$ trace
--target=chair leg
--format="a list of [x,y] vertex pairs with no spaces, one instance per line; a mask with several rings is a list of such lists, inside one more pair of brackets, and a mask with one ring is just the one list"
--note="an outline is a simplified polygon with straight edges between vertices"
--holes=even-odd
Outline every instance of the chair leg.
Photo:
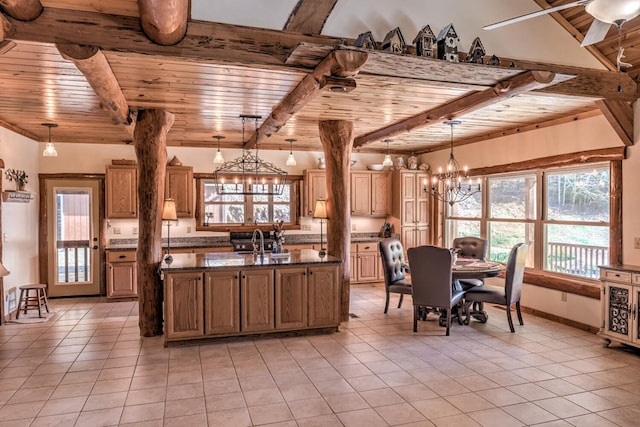
[[509,304],[507,304],[506,308],[507,318],[511,332],[514,333],[515,331],[515,330],[512,319],[511,312],[511,308]]
[[398,309],[401,308],[402,302],[403,302],[403,298],[404,294],[401,293],[400,296],[399,300]]
[[413,332],[417,332],[417,327],[419,312],[418,306],[416,305],[413,306],[414,311],[413,316]]
[[[20,296],[18,302],[18,309],[16,313],[16,319],[19,319],[21,308],[22,302],[24,298],[24,291],[22,288],[20,291]],[[25,312],[26,314],[26,309]]]
[[38,317],[41,318],[42,318],[42,306],[41,291],[40,289],[36,289],[36,293],[38,308]]
[[384,311],[384,314],[387,314],[389,303],[390,298],[390,294],[387,290],[386,295],[386,299]]
[[521,301],[517,301],[516,304],[516,306],[517,314],[520,325],[524,325],[521,311],[520,302]]
[[450,332],[451,320],[451,313],[452,309],[450,307],[448,310],[447,308],[446,323],[446,336],[449,336]]

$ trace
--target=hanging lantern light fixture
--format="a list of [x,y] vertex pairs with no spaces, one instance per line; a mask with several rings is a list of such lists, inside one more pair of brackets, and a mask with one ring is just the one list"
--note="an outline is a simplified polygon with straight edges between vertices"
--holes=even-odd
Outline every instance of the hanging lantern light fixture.
[[383,141],[386,142],[387,147],[387,151],[383,161],[382,165],[386,167],[389,166],[393,166],[393,162],[390,155],[389,150],[389,143],[393,141],[391,139],[387,139]]
[[292,146],[293,142],[296,142],[296,139],[295,139],[290,138],[285,140],[290,143],[290,152],[288,156],[287,160],[285,164],[288,166],[294,166],[296,165],[296,161],[294,156],[292,152]]
[[218,140],[217,147],[217,151],[213,161],[214,164],[222,164],[224,163],[224,159],[221,152],[220,147],[220,140],[225,138],[226,137],[219,135],[217,135],[212,137]]

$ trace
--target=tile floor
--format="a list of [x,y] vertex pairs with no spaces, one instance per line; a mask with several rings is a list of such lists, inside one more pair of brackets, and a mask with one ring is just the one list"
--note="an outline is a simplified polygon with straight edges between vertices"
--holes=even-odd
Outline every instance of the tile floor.
[[384,292],[383,286],[353,286],[351,306],[352,320],[342,323],[341,332],[327,335],[235,340],[228,342],[210,342],[192,346],[164,348],[162,338],[139,338],[136,303],[106,303],[101,299],[63,299],[50,301],[56,316],[45,324],[0,326],[0,426],[247,426],[252,425],[305,426],[374,426],[399,425],[428,426],[640,426],[640,354],[621,347],[605,349],[597,336],[525,314],[525,326],[518,326],[515,334],[509,333],[504,311],[490,307],[488,324],[453,325],[451,337],[445,337],[434,319],[419,324],[420,333],[411,332],[412,305],[409,297],[399,311],[392,305],[388,315],[382,315]]

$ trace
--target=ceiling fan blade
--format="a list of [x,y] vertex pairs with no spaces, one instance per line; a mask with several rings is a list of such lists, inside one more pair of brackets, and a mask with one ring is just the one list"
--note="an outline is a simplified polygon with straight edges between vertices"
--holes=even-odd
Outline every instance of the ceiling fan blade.
[[588,46],[601,41],[605,38],[611,26],[611,24],[604,22],[594,18],[594,20],[581,44],[582,47]]
[[582,6],[588,4],[593,0],[580,0],[562,5],[534,12],[516,17],[512,18],[488,25],[484,26],[483,29],[490,30],[526,20],[536,17],[559,11],[565,9],[577,6]]

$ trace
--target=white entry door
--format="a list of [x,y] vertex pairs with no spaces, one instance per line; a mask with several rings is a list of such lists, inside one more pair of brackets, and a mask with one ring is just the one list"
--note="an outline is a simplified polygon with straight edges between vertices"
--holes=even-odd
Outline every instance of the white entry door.
[[48,267],[48,295],[53,296],[100,295],[99,206],[100,180],[90,180],[50,179],[46,181],[48,222],[47,227]]

